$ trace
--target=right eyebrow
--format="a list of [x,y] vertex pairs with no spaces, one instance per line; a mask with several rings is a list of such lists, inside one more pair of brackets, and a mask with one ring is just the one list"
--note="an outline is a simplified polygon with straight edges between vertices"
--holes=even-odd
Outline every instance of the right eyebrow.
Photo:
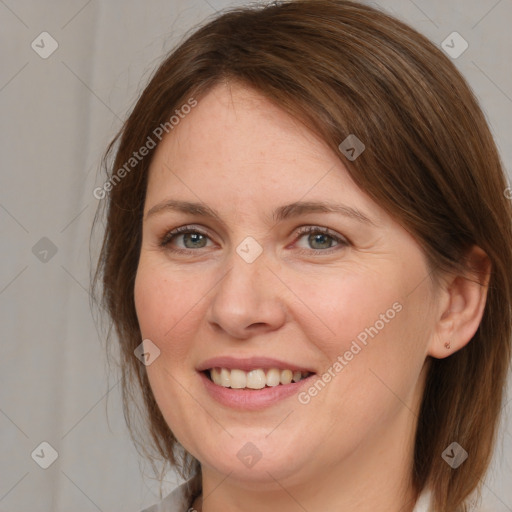
[[172,200],[166,200],[152,207],[146,214],[146,218],[165,211],[180,211],[180,212],[212,218],[222,223],[222,220],[217,212],[204,204],[186,201]]

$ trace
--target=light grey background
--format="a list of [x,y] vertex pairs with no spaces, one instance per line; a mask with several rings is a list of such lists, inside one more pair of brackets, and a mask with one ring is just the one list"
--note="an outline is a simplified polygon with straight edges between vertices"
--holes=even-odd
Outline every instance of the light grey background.
[[[2,328],[2,356],[0,360],[0,511],[19,511],[136,511],[159,500],[159,485],[139,458],[128,437],[120,404],[118,375],[108,373],[103,346],[89,311],[89,239],[91,222],[98,203],[91,191],[103,182],[98,171],[100,158],[107,144],[135,102],[149,76],[166,51],[172,48],[187,30],[225,6],[248,3],[207,0],[74,0],[68,1],[0,0],[0,64],[1,154],[0,213],[2,263],[0,267],[0,321]],[[511,45],[512,0],[391,0],[376,3],[413,26],[439,45],[455,30],[470,44],[468,50],[454,61],[472,85],[486,112],[507,169],[512,169],[512,80],[510,63]],[[512,511],[512,435],[510,390],[493,466],[485,485],[485,501],[493,512]],[[43,440],[51,444],[60,456],[44,471],[30,456]],[[45,30],[58,42],[58,49],[45,60],[30,45]],[[161,489],[164,495],[176,485],[176,478],[170,473]],[[48,241],[38,242],[46,236],[58,251],[53,255]]]

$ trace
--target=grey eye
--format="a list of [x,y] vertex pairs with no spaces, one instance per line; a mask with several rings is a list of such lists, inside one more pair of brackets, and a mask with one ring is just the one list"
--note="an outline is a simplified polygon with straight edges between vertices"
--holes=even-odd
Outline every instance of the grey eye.
[[[179,236],[183,237],[184,246],[190,249],[201,248],[206,247],[207,237],[199,233],[186,233]],[[187,243],[190,242],[190,245]]]
[[312,249],[325,249],[329,248],[333,246],[333,242],[335,241],[333,237],[327,234],[323,233],[314,233],[308,235],[308,242]]

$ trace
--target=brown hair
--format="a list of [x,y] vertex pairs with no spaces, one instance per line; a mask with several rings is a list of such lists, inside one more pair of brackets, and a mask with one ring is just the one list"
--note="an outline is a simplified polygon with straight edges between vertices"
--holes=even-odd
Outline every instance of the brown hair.
[[[373,8],[345,0],[300,0],[265,6],[254,6],[226,11],[190,35],[158,68],[106,155],[106,163],[115,148],[115,160],[107,169],[109,180],[151,136],[157,127],[167,124],[171,113],[193,97],[198,99],[222,80],[235,80],[258,91],[305,124],[337,152],[355,183],[413,234],[427,256],[434,278],[442,271],[468,272],[463,255],[475,244],[486,252],[492,264],[487,300],[481,323],[471,342],[448,358],[431,360],[417,427],[412,477],[417,493],[430,486],[437,511],[467,510],[464,501],[479,484],[492,458],[511,353],[511,287],[512,249],[511,206],[504,193],[507,186],[497,150],[483,113],[467,83],[442,51],[410,27]],[[134,349],[142,342],[134,304],[134,283],[141,244],[142,219],[151,154],[147,155],[110,187],[106,215],[106,229],[94,283],[102,282],[102,301],[112,320],[120,342],[123,400],[128,427],[136,430],[131,411],[140,392],[143,406],[141,413],[153,441],[154,451],[139,443],[145,455],[154,461],[161,457],[178,468],[184,478],[199,474],[199,463],[182,449],[165,421],[152,394],[144,367],[134,356]],[[469,453],[470,461],[453,470],[440,455],[455,440]],[[348,161],[337,148],[349,134],[355,134],[367,147],[356,161]]]

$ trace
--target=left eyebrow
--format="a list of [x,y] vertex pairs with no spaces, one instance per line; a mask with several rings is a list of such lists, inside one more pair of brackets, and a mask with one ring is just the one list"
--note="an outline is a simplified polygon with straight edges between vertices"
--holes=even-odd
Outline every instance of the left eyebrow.
[[[337,204],[322,202],[313,202],[296,202],[276,208],[272,215],[273,222],[276,223],[294,217],[310,213],[337,213],[353,219],[364,224],[376,226],[375,222],[371,220],[369,216],[356,208],[341,204]],[[219,213],[215,210],[201,203],[173,200],[167,200],[152,207],[146,214],[146,219],[151,216],[164,211],[178,211],[189,214],[212,218],[222,223],[222,219]]]
[[372,221],[369,216],[357,209],[346,205],[321,202],[296,202],[277,208],[274,212],[272,217],[275,223],[293,217],[299,216],[308,213],[338,213],[358,221],[364,224],[376,226],[375,222]]

